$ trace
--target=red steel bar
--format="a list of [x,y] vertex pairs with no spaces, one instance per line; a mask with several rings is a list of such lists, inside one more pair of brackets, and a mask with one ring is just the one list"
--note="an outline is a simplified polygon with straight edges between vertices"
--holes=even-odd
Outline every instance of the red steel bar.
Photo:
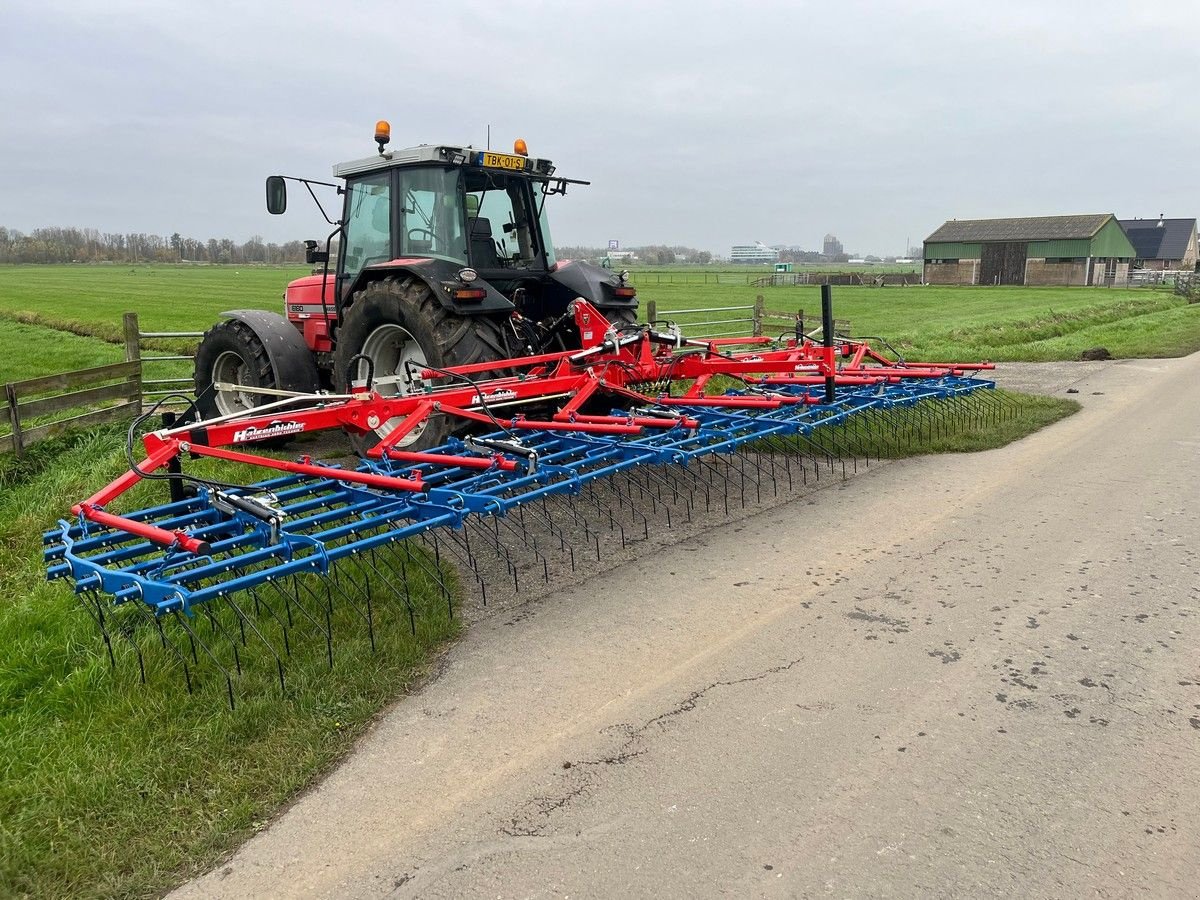
[[421,492],[425,490],[424,484],[419,478],[407,479],[299,462],[279,460],[208,446],[189,444],[186,452],[233,462],[246,463],[271,468],[290,473],[326,478],[388,489]]
[[75,507],[74,511],[85,518],[98,524],[128,533],[166,547],[178,546],[187,551],[195,554],[206,555],[212,551],[208,542],[195,538],[182,531],[172,531],[117,515],[108,513],[89,503],[85,502]]

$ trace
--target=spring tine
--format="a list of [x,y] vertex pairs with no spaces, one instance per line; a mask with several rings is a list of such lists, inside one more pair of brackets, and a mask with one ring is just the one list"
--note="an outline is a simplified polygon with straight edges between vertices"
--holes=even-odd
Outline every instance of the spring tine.
[[648,519],[636,506],[630,497],[627,504],[625,498],[620,490],[620,486],[615,479],[604,479],[604,487],[614,493],[618,500],[618,508],[627,507],[631,516],[635,521],[640,520],[642,524],[643,532],[643,539],[649,539],[649,532]]
[[194,692],[190,668],[186,654],[177,648],[173,641],[169,641],[162,626],[162,619],[155,616],[147,609],[144,613],[151,618],[157,630],[163,648],[168,648],[174,653],[181,664],[183,669],[186,687],[189,694]]
[[[325,579],[327,590],[336,590],[347,606],[366,624],[371,651],[375,653],[376,647],[370,597],[370,579],[365,576],[361,585],[354,581],[349,566],[340,563],[330,567],[330,574]],[[361,610],[355,601],[356,593],[364,597],[365,610]],[[342,584],[343,580],[350,586],[351,590]]]
[[560,555],[568,554],[571,570],[575,572],[576,564],[573,548],[567,541],[563,532],[546,513],[545,504],[540,510],[535,504],[528,507],[529,514],[548,530],[552,536],[558,539],[560,551]]
[[[846,464],[846,457],[850,455],[847,449],[838,440],[839,435],[832,429],[823,434],[823,438],[827,445],[827,451],[831,464],[835,461],[841,466],[841,475],[843,480],[847,477]],[[856,464],[854,470],[855,473],[857,471]]]
[[[536,561],[541,563],[544,581],[549,583],[549,571],[548,562],[541,552],[535,537],[531,535],[525,525],[523,516],[520,515],[516,517],[521,522],[520,535],[527,549],[531,551]],[[505,528],[515,537],[517,536],[517,529],[510,520],[514,516],[498,517],[492,517],[497,523]]]
[[237,641],[230,637],[223,625],[219,622],[210,604],[203,604],[202,611],[209,624],[212,634],[219,634],[227,639],[230,645],[234,660],[236,672],[239,676],[242,674],[240,654],[237,647]]
[[88,590],[76,593],[76,599],[96,624],[103,638],[110,661],[110,668],[115,669],[116,663],[109,631],[106,624],[102,605],[97,591]]
[[670,488],[675,503],[683,502],[685,510],[686,521],[691,522],[693,501],[695,497],[695,487],[690,481],[682,477],[681,473],[682,465],[667,463],[654,469],[654,475]]
[[[454,593],[442,574],[443,568],[440,561],[440,554],[436,538],[436,531],[420,535],[420,541],[415,544],[411,541],[401,542],[404,550],[409,559],[436,584],[441,595],[447,604],[448,614],[453,618],[453,609]],[[427,558],[427,554],[416,552],[423,546],[427,546],[432,542],[434,546],[434,554],[432,562]]]
[[[383,582],[384,590],[380,592],[380,597],[385,598],[391,596],[403,598],[403,604],[410,626],[410,631],[415,633],[415,620],[413,616],[413,607],[409,594],[406,570],[402,563],[398,571],[394,562],[388,560],[384,553],[382,548],[376,548],[379,552],[372,552],[373,571],[374,577]],[[401,579],[398,584],[397,578]]]
[[323,606],[320,599],[305,582],[302,576],[291,575],[289,580],[293,589],[288,596],[292,602],[292,606],[300,612],[325,639],[326,645],[328,665],[332,670],[333,664],[332,635],[327,627],[323,627],[317,619],[307,607],[302,598],[304,594],[315,599],[317,603]]
[[755,493],[755,503],[762,504],[762,480],[766,474],[760,455],[755,452],[747,452],[735,451],[730,455],[735,461],[742,475],[743,485],[747,477],[753,485]]
[[235,704],[232,677],[228,670],[220,661],[209,647],[199,636],[192,627],[187,616],[176,610],[171,614],[177,624],[185,630],[191,643],[194,663],[195,659],[196,646],[199,645],[206,655],[221,672],[225,679],[228,699],[231,711],[235,708]]
[[[627,540],[624,528],[614,517],[611,506],[602,504],[596,492],[595,482],[589,482],[583,491],[595,507],[599,515],[607,516],[610,532],[620,531],[622,549],[627,548]],[[600,556],[599,543],[597,539],[597,560]]]
[[233,609],[235,614],[244,625],[249,627],[267,649],[275,661],[278,675],[281,693],[285,692],[285,668],[282,659],[274,647],[249,616],[245,613],[231,596],[227,596],[225,599],[229,607]]
[[[709,458],[705,456],[697,457],[697,470],[695,474],[707,482],[709,474],[715,479],[719,478],[726,483],[721,491],[724,507],[724,512],[727,517],[729,513],[729,479],[715,467]],[[713,488],[719,487],[714,479]]]
[[487,598],[486,583],[481,574],[474,555],[470,553],[470,547],[465,528],[447,531],[448,540],[447,545],[457,559],[461,559],[471,572],[480,591],[482,604],[487,606]]
[[275,621],[279,626],[283,642],[285,655],[291,657],[290,634],[290,626],[282,620],[271,604],[262,598],[256,587],[249,587],[249,592],[254,599],[255,611],[256,616],[261,616],[260,608],[266,608],[271,619]]
[[645,482],[644,489],[646,496],[650,497],[652,508],[652,514],[657,515],[660,504],[669,530],[672,526],[671,504],[665,500],[662,495],[663,484],[654,482],[652,468],[648,466],[639,466],[631,477],[636,480],[640,489],[642,489],[642,478]]
[[[513,562],[507,549],[499,541],[497,528],[494,536],[493,530],[485,522],[471,523],[478,529],[477,533],[494,542],[493,546],[496,552],[497,558],[502,558],[513,581],[513,589],[515,594],[520,592],[517,568]],[[495,518],[493,515],[488,518]]]

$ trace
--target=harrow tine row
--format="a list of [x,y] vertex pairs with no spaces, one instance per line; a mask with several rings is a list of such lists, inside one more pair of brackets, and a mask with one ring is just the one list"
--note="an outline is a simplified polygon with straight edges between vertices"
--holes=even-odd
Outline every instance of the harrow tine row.
[[[245,494],[273,494],[287,526],[273,536],[256,523],[222,514],[202,496],[136,512],[136,521],[164,529],[186,528],[207,545],[208,553],[194,554],[163,547],[117,528],[104,528],[85,522],[64,525],[47,536],[50,577],[74,576],[81,589],[103,589],[119,603],[136,599],[162,612],[190,609],[232,590],[299,573],[327,573],[335,560],[390,542],[469,522],[471,536],[507,558],[510,541],[530,546],[545,580],[550,576],[546,552],[528,530],[526,512],[553,495],[578,495],[595,511],[592,520],[620,533],[623,547],[631,538],[613,510],[626,510],[644,537],[648,533],[647,500],[653,512],[665,482],[673,495],[700,493],[711,510],[714,496],[728,514],[731,499],[742,507],[774,494],[780,465],[791,483],[791,460],[763,459],[763,450],[789,444],[813,461],[815,473],[847,474],[846,459],[854,470],[870,435],[883,429],[890,444],[940,436],[965,416],[993,415],[998,403],[965,403],[964,388],[974,396],[990,384],[957,379],[946,392],[937,384],[850,396],[836,407],[793,406],[756,415],[698,408],[687,412],[701,423],[695,430],[671,429],[636,439],[579,434],[533,436],[527,443],[540,457],[537,471],[441,469],[429,462],[414,468],[426,490],[406,496],[347,484],[334,478],[290,477],[254,485]],[[365,460],[360,471],[392,475],[396,469],[392,462]],[[517,568],[509,558],[506,566],[519,589]]]
[[159,674],[151,668],[178,671],[189,694],[209,679],[220,683],[231,707],[236,704],[235,686],[252,667],[261,680],[269,675],[286,694],[288,661],[299,646],[320,645],[325,666],[332,669],[336,662],[335,646],[344,636],[362,640],[375,652],[379,627],[390,620],[416,634],[419,618],[435,611],[418,605],[428,592],[414,581],[438,582],[446,616],[450,615],[452,593],[423,549],[407,543],[383,544],[353,559],[341,560],[324,578],[302,574],[269,581],[204,604],[191,614],[176,609],[160,615],[143,603],[111,604],[100,590],[85,588],[75,592],[81,606],[97,626],[113,669],[121,659],[133,662],[138,679],[143,683]]

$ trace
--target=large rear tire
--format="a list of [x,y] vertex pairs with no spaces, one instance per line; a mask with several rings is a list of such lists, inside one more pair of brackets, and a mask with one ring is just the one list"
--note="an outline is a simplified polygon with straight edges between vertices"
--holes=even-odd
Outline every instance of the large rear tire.
[[[418,278],[401,276],[373,282],[354,294],[338,333],[333,359],[335,384],[340,392],[349,392],[349,379],[366,379],[369,367],[362,359],[352,364],[355,355],[364,354],[374,362],[375,389],[382,395],[406,395],[414,390],[407,363],[443,368],[504,359],[508,354],[500,319],[483,316],[461,316],[445,309],[427,284]],[[435,414],[422,426],[407,435],[396,446],[411,450],[422,450],[443,444],[449,437],[462,431],[461,423]],[[393,418],[366,435],[350,435],[356,451],[364,454],[395,428],[399,421]]]
[[600,309],[601,313],[608,319],[611,324],[619,328],[625,326],[636,325],[638,322],[638,310],[635,308],[617,308],[615,309]]

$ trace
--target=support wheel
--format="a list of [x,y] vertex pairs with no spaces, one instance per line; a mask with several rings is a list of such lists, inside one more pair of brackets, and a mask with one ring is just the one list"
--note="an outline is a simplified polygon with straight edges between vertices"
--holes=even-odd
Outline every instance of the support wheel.
[[[344,314],[333,357],[335,385],[340,392],[349,392],[348,371],[351,379],[366,379],[369,367],[365,361],[350,362],[358,353],[369,357],[374,363],[374,389],[383,396],[407,395],[417,390],[408,371],[411,366],[430,365],[443,368],[502,359],[508,355],[500,320],[484,316],[461,316],[445,309],[425,282],[409,275],[374,281],[356,293]],[[463,423],[436,414],[404,437],[396,446],[416,451],[439,446],[453,435],[464,431]],[[398,426],[400,419],[390,419],[368,434],[350,436],[356,451],[363,455]]]

